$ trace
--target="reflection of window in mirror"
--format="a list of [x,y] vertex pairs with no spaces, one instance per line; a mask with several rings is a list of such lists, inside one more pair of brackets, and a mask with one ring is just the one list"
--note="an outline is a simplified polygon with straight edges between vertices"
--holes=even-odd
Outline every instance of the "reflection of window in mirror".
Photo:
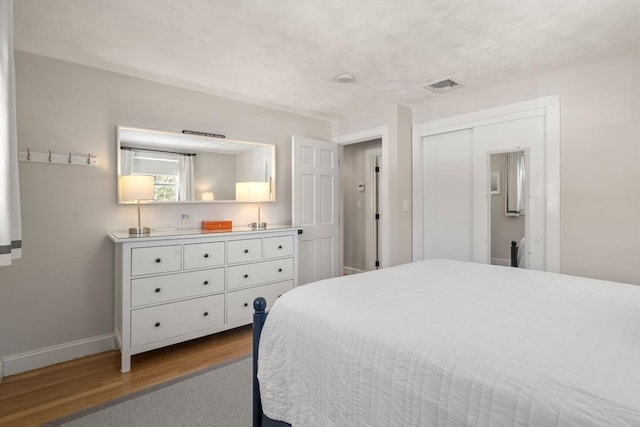
[[121,164],[124,175],[133,174],[154,175],[155,201],[171,201],[194,200],[193,177],[193,154],[125,147],[121,148]]
[[119,175],[140,174],[152,175],[156,177],[156,201],[169,202],[208,202],[231,201],[235,200],[235,183],[246,181],[265,181],[270,183],[271,191],[270,200],[275,200],[275,146],[271,144],[216,138],[162,131],[122,127],[118,127]]

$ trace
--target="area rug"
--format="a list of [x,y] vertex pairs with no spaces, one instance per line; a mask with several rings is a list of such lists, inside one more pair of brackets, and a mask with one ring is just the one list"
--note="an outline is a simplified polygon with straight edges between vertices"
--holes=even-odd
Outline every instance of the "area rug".
[[194,373],[186,376],[81,412],[43,424],[43,427],[91,427],[134,426],[139,427],[192,426],[246,427],[252,424],[252,359],[248,357],[211,369]]

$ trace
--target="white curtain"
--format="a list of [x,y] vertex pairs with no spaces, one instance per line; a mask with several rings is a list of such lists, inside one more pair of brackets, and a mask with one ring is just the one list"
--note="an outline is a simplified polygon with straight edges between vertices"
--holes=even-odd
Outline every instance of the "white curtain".
[[506,216],[519,216],[523,210],[523,189],[525,177],[524,152],[511,152],[507,153],[506,207]]
[[133,172],[134,155],[134,151],[129,149],[121,149],[121,168],[120,175],[131,175]]
[[15,97],[15,76],[13,50],[13,0],[0,0],[0,7],[0,265],[10,265],[13,259],[21,258],[22,241],[20,209],[17,143]]
[[193,155],[181,155],[179,158],[179,164],[180,168],[179,175],[178,201],[195,200],[195,186]]

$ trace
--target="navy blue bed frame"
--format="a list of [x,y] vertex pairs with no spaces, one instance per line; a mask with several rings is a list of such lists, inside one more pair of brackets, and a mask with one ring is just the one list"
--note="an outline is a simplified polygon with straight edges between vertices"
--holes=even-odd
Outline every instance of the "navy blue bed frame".
[[291,427],[290,424],[280,421],[273,420],[263,414],[260,393],[259,385],[257,377],[259,343],[262,329],[267,317],[266,305],[266,299],[259,297],[254,300],[253,337],[253,427]]

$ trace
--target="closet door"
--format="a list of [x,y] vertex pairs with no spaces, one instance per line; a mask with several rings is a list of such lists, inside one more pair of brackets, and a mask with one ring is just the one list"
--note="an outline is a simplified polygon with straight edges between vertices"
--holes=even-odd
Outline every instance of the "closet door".
[[473,255],[473,187],[472,183],[473,159],[473,132],[470,128],[457,131],[428,136],[422,139],[423,169],[423,198],[424,208],[423,249],[424,259],[435,258],[445,258],[472,261]]

